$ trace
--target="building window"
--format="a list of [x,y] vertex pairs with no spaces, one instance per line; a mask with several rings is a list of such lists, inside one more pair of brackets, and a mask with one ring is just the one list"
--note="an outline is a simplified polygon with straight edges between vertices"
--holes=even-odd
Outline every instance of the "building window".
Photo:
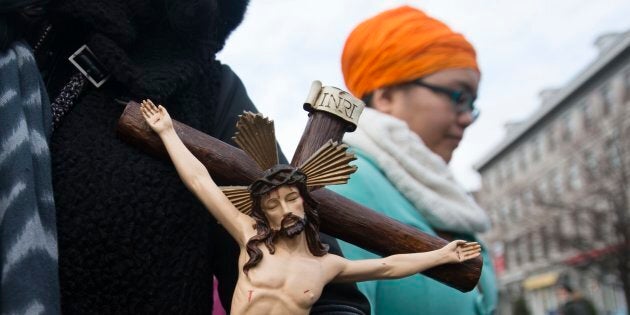
[[554,130],[552,127],[548,127],[550,128],[547,128],[546,137],[547,143],[547,147],[550,152],[555,150],[555,137]]
[[571,121],[571,117],[568,112],[566,114],[562,116],[561,120],[562,126],[562,140],[565,141],[570,141],[573,133]]
[[[579,221],[581,225],[580,232],[581,236],[585,242],[585,246],[592,247],[592,242],[596,240],[593,238],[594,232],[594,228],[595,222],[591,221],[592,217],[590,212],[578,210],[577,214],[579,218]],[[603,220],[596,223],[599,224],[603,224]]]
[[[570,217],[570,223],[572,230],[574,243],[578,245],[578,246],[582,245],[584,238],[583,227],[586,226],[581,223],[583,223],[579,211],[575,210],[573,210]],[[585,225],[588,226],[588,223]]]
[[498,166],[495,170],[493,175],[492,175],[494,178],[494,187],[497,187],[497,189],[501,188],[501,168],[500,170]]
[[513,206],[512,204],[513,210],[513,216],[515,220],[517,220],[523,217],[522,207],[521,202],[519,197],[516,197],[513,201]]
[[534,203],[534,196],[531,190],[527,190],[523,195],[523,205],[526,207],[532,207]]
[[490,182],[490,177],[489,173],[482,173],[481,176],[481,187],[483,188],[484,192],[487,192],[492,190],[492,187],[490,187],[491,183]]
[[512,154],[511,162],[512,166],[511,167],[514,173],[515,178],[519,171],[524,171],[521,169],[519,169],[519,158],[517,154]]
[[553,186],[554,193],[555,193],[557,197],[561,197],[559,195],[564,194],[563,175],[561,171],[554,171],[552,176]]
[[501,217],[500,211],[499,209],[495,207],[494,210],[495,211],[492,211],[493,216],[493,220],[496,225],[500,225],[502,222],[501,223],[502,218]]
[[544,135],[540,134],[537,138],[536,144],[538,145],[538,150],[540,155],[541,154],[544,158],[545,150],[545,146]]
[[624,102],[630,101],[630,68],[627,68],[624,73]]
[[618,234],[617,226],[615,226],[614,222],[618,222],[618,215],[615,211],[611,211],[611,206],[609,202],[606,198],[601,198],[597,203],[596,207],[600,213],[599,220],[601,220],[597,222],[603,222],[601,226],[603,237],[602,239],[607,240],[615,239]]
[[488,186],[487,186],[490,191],[495,189],[496,188],[498,187],[494,184],[496,184],[495,179],[496,172],[492,169],[487,172],[487,178]]
[[603,115],[608,115],[611,111],[612,108],[614,104],[614,92],[610,83],[608,83],[603,86],[600,91],[602,98],[602,111]]
[[500,212],[499,210],[501,220],[506,223],[509,223],[510,217],[510,211],[508,206],[506,203],[502,203],[500,207]]
[[598,167],[598,163],[596,155],[590,150],[585,150],[584,153],[584,158],[585,170],[587,174],[587,180],[593,179],[597,171]]
[[495,179],[495,186],[499,188],[501,187],[502,179],[502,170],[500,166],[502,165],[498,164],[496,168],[496,171],[494,175]]
[[510,182],[512,180],[513,176],[513,172],[512,163],[510,158],[506,158],[504,162],[504,167],[505,177],[506,181]]
[[492,181],[491,172],[486,172],[482,174],[482,186],[485,192],[490,193],[488,192],[492,191],[493,186],[492,185]]
[[522,243],[519,239],[516,240],[512,242],[512,246],[514,254],[514,266],[516,267],[520,266],[522,262],[521,259],[521,251],[520,244]]
[[594,115],[592,107],[591,107],[587,101],[583,101],[581,107],[582,111],[583,125],[585,129],[591,129],[594,119]]
[[550,193],[550,186],[548,185],[548,181],[542,178],[539,182],[537,189],[537,193],[536,200],[532,199],[533,202],[540,203],[548,202],[551,194]]
[[532,233],[528,233],[527,236],[527,253],[528,261],[530,262],[534,262],[535,260],[535,247],[534,234]]
[[560,251],[565,248],[567,244],[565,236],[563,232],[563,227],[562,220],[560,216],[556,216],[553,220],[554,229],[553,236],[557,245],[556,248]]
[[538,160],[540,156],[540,147],[538,143],[540,138],[536,137],[531,141],[533,141],[531,145],[531,156],[532,156],[531,160],[534,162],[538,161]]
[[498,222],[505,223],[507,222],[507,218],[505,210],[505,207],[502,207],[500,204],[499,206],[494,209],[496,209],[497,219]]
[[529,233],[524,235],[523,236],[521,244],[521,257],[523,264],[525,264],[531,261],[532,261],[532,257],[530,251],[532,249],[531,242],[531,238]]
[[500,245],[503,250],[503,255],[502,253],[503,258],[504,270],[509,270],[511,267],[512,260],[511,255],[513,251],[512,247],[511,249],[508,243],[507,242]]
[[547,226],[542,226],[540,229],[539,233],[539,237],[541,241],[542,252],[542,256],[546,259],[547,258],[549,258],[549,235],[548,231]]
[[504,172],[504,177],[508,184],[511,181],[513,173],[512,165],[510,160],[508,159],[506,159],[503,164]]
[[[621,165],[621,159],[617,145],[619,144],[617,142],[613,140],[608,140],[606,146],[606,151],[607,153],[610,166],[614,169],[619,168]],[[616,137],[613,139],[617,139]]]
[[[525,171],[527,167],[527,164],[525,154],[524,155],[522,151],[521,154],[518,154],[519,168],[522,170],[520,171]],[[524,151],[524,148],[520,149]]]
[[569,172],[569,187],[573,190],[577,190],[582,188],[582,180],[580,176],[580,171],[579,167],[577,163],[573,162],[571,165]]

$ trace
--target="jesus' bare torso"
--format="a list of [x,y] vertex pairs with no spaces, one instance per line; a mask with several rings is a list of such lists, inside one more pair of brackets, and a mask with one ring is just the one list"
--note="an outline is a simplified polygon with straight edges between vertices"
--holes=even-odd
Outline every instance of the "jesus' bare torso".
[[[234,294],[231,309],[234,314],[307,314],[314,303],[318,300],[325,285],[333,280],[339,271],[332,253],[319,257],[313,256],[305,245],[304,234],[302,233],[294,238],[279,240],[276,244],[276,252],[271,255],[264,245],[258,245],[264,254],[264,259],[256,266],[249,270],[248,274],[240,273]],[[239,261],[239,271],[248,259],[247,252],[241,250]]]

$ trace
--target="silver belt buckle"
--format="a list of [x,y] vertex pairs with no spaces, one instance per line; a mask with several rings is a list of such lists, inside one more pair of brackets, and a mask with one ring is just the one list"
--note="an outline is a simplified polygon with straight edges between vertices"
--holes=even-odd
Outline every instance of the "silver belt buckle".
[[87,45],[83,45],[67,59],[97,88],[101,86],[109,79],[110,75],[105,69],[105,68],[99,61]]

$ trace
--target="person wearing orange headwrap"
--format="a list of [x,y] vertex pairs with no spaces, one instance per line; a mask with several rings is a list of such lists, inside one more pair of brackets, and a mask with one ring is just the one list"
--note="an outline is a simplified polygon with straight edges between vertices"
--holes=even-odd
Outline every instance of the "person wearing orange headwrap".
[[[358,170],[347,184],[331,189],[376,211],[433,235],[477,240],[475,235],[489,229],[490,223],[486,214],[454,179],[448,164],[466,129],[477,117],[479,113],[474,104],[481,75],[476,59],[475,49],[462,35],[453,31],[443,23],[412,7],[404,6],[383,12],[360,23],[348,37],[341,58],[343,74],[348,90],[366,103],[356,131],[343,137],[356,153]],[[421,275],[394,281],[377,281],[358,283],[359,288],[370,300],[373,314],[493,314],[497,303],[496,281],[492,265],[484,246],[484,263],[478,288],[470,292],[462,293]],[[369,259],[377,256],[350,244],[340,241],[344,254],[351,259]]]
[[470,68],[479,73],[475,51],[471,44],[460,34],[453,32],[448,26],[418,10],[408,6],[404,6],[399,8],[385,12],[365,21],[355,28],[347,39],[342,56],[342,69],[347,87],[355,96],[362,98],[365,94],[378,88],[406,82],[423,77],[441,70],[455,68]]

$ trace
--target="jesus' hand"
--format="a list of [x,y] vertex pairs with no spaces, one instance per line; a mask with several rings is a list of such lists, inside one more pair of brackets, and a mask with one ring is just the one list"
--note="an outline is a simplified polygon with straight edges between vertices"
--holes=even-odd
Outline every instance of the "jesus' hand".
[[143,100],[141,104],[141,111],[145,120],[152,130],[159,134],[165,131],[173,129],[173,122],[165,108],[161,105],[155,106],[151,100]]
[[447,263],[456,263],[463,262],[468,260],[473,259],[479,256],[481,252],[481,247],[478,243],[474,242],[468,242],[461,240],[453,241],[442,248],[447,258]]

